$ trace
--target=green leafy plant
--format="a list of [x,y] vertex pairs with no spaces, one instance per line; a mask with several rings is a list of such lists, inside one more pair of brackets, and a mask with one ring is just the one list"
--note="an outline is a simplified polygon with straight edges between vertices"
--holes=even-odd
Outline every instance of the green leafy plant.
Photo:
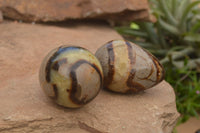
[[200,6],[199,8],[200,1],[198,0],[149,0],[151,6],[151,10],[152,14],[156,17],[157,21],[155,23],[145,22],[132,22],[130,26],[126,27],[116,27],[116,30],[123,35],[127,39],[147,49],[159,58],[161,63],[163,64],[166,70],[166,80],[175,88],[177,108],[180,113],[182,117],[179,121],[179,123],[185,122],[189,117],[194,116],[198,117],[198,113],[200,110],[200,78],[199,74],[200,70]]
[[163,64],[167,63],[171,60],[174,66],[179,68],[183,67],[184,63],[182,59],[186,56],[190,57],[188,64],[189,67],[199,69],[200,59],[200,9],[198,5],[200,1],[182,0],[150,0],[152,7],[152,13],[157,17],[157,23],[151,23],[143,22],[131,23],[139,26],[137,28],[125,27],[117,27],[116,30],[123,35],[124,35],[130,40],[138,44],[147,49],[158,57],[160,57]]
[[166,79],[174,88],[176,96],[177,97],[176,102],[177,108],[181,115],[181,117],[179,120],[178,124],[182,123],[186,121],[192,116],[199,118],[198,113],[200,110],[200,103],[199,105],[200,97],[200,79],[197,72],[194,70],[189,69],[186,64],[188,63],[187,58],[185,61],[184,68],[183,66],[180,70],[175,67],[170,63],[165,67],[167,72],[166,75]]

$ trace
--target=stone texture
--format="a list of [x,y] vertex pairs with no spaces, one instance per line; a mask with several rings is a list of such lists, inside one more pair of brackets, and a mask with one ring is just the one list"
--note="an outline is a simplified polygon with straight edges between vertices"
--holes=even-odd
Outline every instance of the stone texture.
[[82,108],[78,109],[69,109],[61,107],[55,104],[49,99],[45,95],[39,85],[38,74],[40,64],[44,56],[52,49],[63,44],[79,45],[87,48],[94,53],[98,47],[110,40],[122,38],[116,32],[107,26],[102,24],[92,24],[84,23],[61,25],[47,25],[27,24],[12,22],[3,22],[0,26],[0,79],[1,83],[0,90],[0,132],[5,133],[19,132],[22,133],[30,132],[37,133],[43,132],[72,133],[129,133],[133,132],[140,133],[171,133],[174,126],[179,115],[176,110],[174,90],[165,80],[156,86],[143,92],[133,95],[122,95],[102,90],[99,94],[93,101]]
[[1,10],[0,13],[0,24],[3,20],[3,16]]
[[4,16],[8,18],[19,20],[28,21],[44,21],[42,22],[51,21],[61,21],[69,19],[95,18],[107,20],[121,21],[124,20],[124,21],[131,20],[149,20],[150,18],[148,11],[148,1],[146,0],[90,0],[59,0],[61,1],[53,0],[48,0],[48,2],[43,0],[0,0],[0,10],[2,10]]
[[[180,133],[198,133],[195,131],[200,131],[200,119],[194,118],[196,117],[191,117],[188,121],[182,124],[181,124],[177,127],[176,128],[177,132]],[[200,115],[199,116],[200,118]]]

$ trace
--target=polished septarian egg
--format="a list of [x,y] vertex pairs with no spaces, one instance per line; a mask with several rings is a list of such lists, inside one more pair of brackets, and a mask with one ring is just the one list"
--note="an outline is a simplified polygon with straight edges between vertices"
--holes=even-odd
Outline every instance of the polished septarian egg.
[[71,108],[77,108],[82,106],[86,104],[96,97],[102,86],[103,82],[103,75],[102,68],[98,60],[92,53],[85,49],[80,47],[70,46],[62,46],[52,50],[44,59],[41,65],[39,76],[41,86],[46,94],[55,101],[59,105]]
[[152,87],[161,82],[164,78],[164,71],[163,67],[155,57],[150,53],[139,46],[133,43],[123,40],[115,40],[107,43],[101,47],[96,51],[95,55],[99,60],[102,66],[104,75],[104,88],[115,92],[126,93],[133,92],[138,92]]

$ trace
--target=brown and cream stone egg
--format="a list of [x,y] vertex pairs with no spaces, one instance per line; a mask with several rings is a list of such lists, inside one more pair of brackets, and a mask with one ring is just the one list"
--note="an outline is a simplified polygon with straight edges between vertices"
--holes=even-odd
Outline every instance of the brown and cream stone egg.
[[103,72],[100,63],[96,57],[92,53],[85,49],[80,47],[70,46],[62,46],[52,50],[44,59],[41,65],[39,76],[41,86],[46,94],[50,97],[57,103],[60,105],[71,108],[77,108],[82,106],[86,104],[96,97],[102,86],[103,82]]
[[150,53],[139,46],[133,43],[123,40],[115,40],[109,42],[101,47],[96,51],[95,55],[99,60],[102,66],[104,75],[104,88],[116,92],[125,93],[134,92],[138,92],[152,87],[160,82],[164,79],[164,71],[163,67],[155,57]]

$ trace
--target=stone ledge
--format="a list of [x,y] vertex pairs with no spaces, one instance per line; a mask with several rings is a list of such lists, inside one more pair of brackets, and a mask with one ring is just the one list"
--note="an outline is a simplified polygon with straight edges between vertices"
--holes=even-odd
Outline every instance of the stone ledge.
[[37,133],[41,132],[76,133],[129,133],[133,132],[142,133],[171,133],[179,115],[176,109],[174,90],[165,80],[156,86],[143,92],[133,95],[121,95],[102,90],[99,94],[93,101],[82,108],[78,109],[66,109],[55,104],[49,99],[45,95],[39,85],[38,76],[38,71],[41,61],[48,51],[63,44],[73,44],[88,48],[90,51],[95,52],[98,47],[110,40],[123,38],[108,26],[101,24],[88,24],[82,23],[63,26],[28,24],[9,22],[0,23],[0,67],[1,65],[0,76],[1,83],[0,92],[0,132],[6,133],[19,132],[32,132]]
[[18,20],[33,22],[34,21],[46,22],[49,21],[61,21],[73,19],[80,19],[91,18],[107,20],[120,21],[145,20],[149,20],[151,19],[149,13],[148,1],[146,0],[112,0],[106,1],[100,0],[102,1],[96,0],[61,0],[63,1],[51,0],[47,1],[39,0],[36,1],[32,0],[26,1],[28,0],[19,0],[15,1],[11,0],[0,0],[0,10],[2,10],[4,16],[7,18]]

